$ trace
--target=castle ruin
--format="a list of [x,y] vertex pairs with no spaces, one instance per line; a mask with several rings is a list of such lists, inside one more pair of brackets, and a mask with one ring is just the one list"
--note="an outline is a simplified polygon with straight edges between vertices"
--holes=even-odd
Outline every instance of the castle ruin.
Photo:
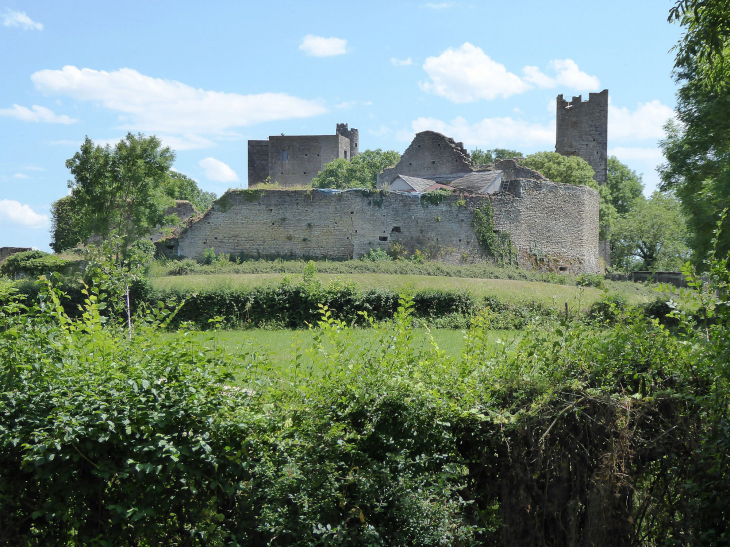
[[[378,176],[378,190],[282,189],[263,189],[229,190],[202,216],[191,221],[174,237],[158,242],[158,249],[166,255],[201,259],[206,249],[247,257],[270,257],[356,259],[374,249],[390,250],[394,244],[409,253],[419,250],[434,258],[452,262],[471,262],[488,259],[475,233],[474,216],[477,209],[489,207],[493,213],[495,231],[508,235],[522,267],[578,273],[602,271],[598,255],[598,193],[591,188],[554,183],[513,160],[499,160],[490,168],[475,168],[462,145],[439,133],[427,131],[417,134],[396,167],[386,169]],[[438,188],[448,188],[450,192],[430,192]]]
[[608,109],[608,90],[606,89],[598,93],[589,93],[588,101],[583,101],[581,96],[573,97],[570,102],[565,101],[562,94],[557,96],[556,105],[556,141],[555,152],[565,156],[578,156],[585,160],[595,171],[594,179],[600,186],[607,181],[607,131]]
[[349,160],[359,154],[359,132],[356,128],[348,129],[348,124],[338,122],[335,135],[271,136],[266,140],[248,140],[248,187],[254,187],[268,179],[273,183],[278,183],[280,187],[310,186],[313,178],[322,171],[325,165],[339,158]]

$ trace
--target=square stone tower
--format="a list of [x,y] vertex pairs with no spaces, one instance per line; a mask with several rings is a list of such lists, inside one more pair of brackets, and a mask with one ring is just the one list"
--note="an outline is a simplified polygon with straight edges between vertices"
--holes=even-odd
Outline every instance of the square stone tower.
[[564,100],[562,94],[557,96],[556,115],[556,153],[567,156],[578,156],[585,160],[595,171],[594,179],[601,185],[607,181],[607,130],[608,108],[608,90],[606,89],[598,93],[589,93],[588,101],[582,101],[581,96],[573,97],[570,102]]

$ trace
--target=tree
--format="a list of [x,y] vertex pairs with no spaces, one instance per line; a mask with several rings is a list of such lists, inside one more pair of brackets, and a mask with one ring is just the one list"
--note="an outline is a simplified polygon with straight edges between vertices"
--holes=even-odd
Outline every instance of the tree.
[[87,240],[92,234],[85,225],[78,201],[72,194],[64,197],[53,203],[51,207],[51,232],[52,240],[50,247],[57,253],[70,249]]
[[614,156],[608,157],[608,168],[606,185],[611,195],[611,202],[618,214],[627,214],[631,209],[635,201],[643,196],[644,185],[641,176],[620,161]]
[[612,203],[613,199],[610,189],[607,185],[600,186],[593,178],[595,172],[587,162],[578,156],[564,156],[555,152],[538,152],[528,155],[525,159],[521,160],[520,164],[535,170],[539,172],[551,181],[566,184],[587,186],[599,191],[599,222],[600,232],[598,237],[602,240],[609,239],[612,226],[617,217],[616,210]]
[[612,261],[618,268],[626,271],[641,270],[679,270],[689,257],[689,249],[686,244],[687,238],[687,230],[681,211],[679,202],[673,195],[654,192],[649,199],[639,198],[633,203],[633,208],[615,222],[611,236]]
[[492,164],[496,159],[515,158],[523,158],[523,153],[513,150],[497,148],[489,150],[482,150],[477,148],[471,151],[470,155],[475,166],[484,166]]
[[75,178],[69,182],[73,198],[72,202],[77,209],[82,233],[95,234],[106,240],[113,232],[121,237],[123,255],[134,241],[147,234],[154,227],[165,223],[164,212],[172,201],[163,190],[175,155],[168,147],[162,148],[160,140],[154,136],[146,137],[141,133],[137,135],[130,133],[113,148],[96,146],[87,136],[79,151],[65,163]]
[[375,188],[378,174],[385,168],[395,165],[400,160],[400,154],[394,151],[384,151],[377,149],[375,150],[367,150],[356,156],[349,161],[341,158],[327,164],[321,172],[312,180],[312,186],[316,188],[335,188],[339,189],[350,188]]
[[[725,0],[681,0],[670,11],[670,21],[678,20],[686,32],[677,46],[673,75],[676,82],[681,85],[677,95],[676,113],[679,123],[671,121],[665,125],[666,137],[660,142],[666,161],[659,169],[662,182],[660,189],[674,192],[681,203],[690,229],[690,244],[695,264],[702,265],[712,247],[713,231],[722,211],[730,205],[730,67],[727,62],[730,51],[730,13]],[[717,246],[721,257],[730,252],[730,230],[725,229],[722,233]]]
[[186,200],[191,202],[199,212],[203,212],[210,208],[216,197],[215,193],[201,190],[198,186],[195,180],[177,171],[169,171],[167,178],[163,185],[163,192],[169,197],[176,200]]

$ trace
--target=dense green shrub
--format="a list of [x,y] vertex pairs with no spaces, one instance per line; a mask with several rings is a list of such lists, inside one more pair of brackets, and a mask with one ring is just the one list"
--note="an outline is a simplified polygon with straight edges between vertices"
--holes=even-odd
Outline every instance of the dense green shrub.
[[57,256],[38,250],[32,250],[16,253],[10,256],[0,265],[0,275],[5,275],[11,277],[22,275],[30,277],[37,277],[41,275],[48,275],[54,272],[64,272],[68,265],[67,261]]
[[[239,357],[222,354],[213,334],[205,346],[187,331],[163,340],[157,332],[171,319],[164,306],[144,306],[130,333],[112,317],[104,323],[103,277],[93,277],[78,320],[64,314],[59,293],[43,288],[31,310],[11,300],[0,308],[0,541],[15,545],[90,544],[283,545],[626,545],[638,538],[647,545],[720,545],[727,538],[730,506],[729,430],[724,419],[728,401],[728,276],[718,269],[710,278],[722,282],[696,291],[697,305],[691,315],[676,314],[683,327],[674,333],[635,310],[616,311],[616,327],[564,322],[551,328],[530,322],[520,340],[511,343],[486,341],[501,303],[495,301],[472,317],[460,361],[449,358],[434,344],[425,348],[413,345],[413,299],[400,298],[391,323],[379,325],[363,317],[376,332],[375,342],[363,348],[352,343],[351,327],[320,305],[312,346],[294,351],[291,369],[275,371],[261,352],[246,351]],[[326,295],[327,288],[308,283],[287,290]],[[318,370],[302,368],[301,351],[318,363]],[[451,295],[432,296],[447,307],[457,300]],[[348,287],[340,287],[336,298],[345,298]],[[701,320],[709,312],[712,324]]]

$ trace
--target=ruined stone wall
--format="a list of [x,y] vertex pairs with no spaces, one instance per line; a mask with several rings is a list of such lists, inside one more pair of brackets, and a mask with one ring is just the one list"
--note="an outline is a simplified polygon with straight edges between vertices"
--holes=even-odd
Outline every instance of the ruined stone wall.
[[264,182],[269,176],[269,140],[248,140],[248,185],[252,186],[258,183]]
[[344,123],[338,123],[336,127],[336,134],[341,135],[349,139],[349,152],[348,159],[352,158],[359,154],[359,133],[358,129],[353,128],[348,130],[348,124]]
[[556,103],[556,152],[566,156],[577,155],[589,163],[595,172],[595,180],[600,184],[604,184],[607,179],[607,131],[608,109],[608,89],[598,93],[590,93],[588,101],[582,101],[581,96],[575,97],[569,102],[563,99],[563,95],[558,95]]
[[410,252],[419,249],[447,261],[471,261],[484,258],[474,233],[473,210],[489,200],[492,205],[498,230],[509,232],[518,252],[520,263],[527,267],[548,267],[577,272],[600,272],[598,256],[598,193],[588,188],[524,180],[520,199],[509,193],[466,197],[451,195],[438,204],[430,196],[362,190],[335,192],[295,190],[231,190],[219,199],[208,213],[181,233],[175,249],[176,255],[201,259],[205,250],[212,247],[218,252],[249,256],[278,256],[335,258],[342,259],[357,258],[375,248],[388,249],[397,242]]
[[0,247],[0,263],[1,263],[10,256],[14,254],[22,252],[30,251],[33,249],[31,248],[7,247]]
[[[322,135],[318,136],[272,136],[269,140],[269,163],[268,167],[272,182],[278,182],[281,187],[303,186],[310,185],[313,178],[321,171],[325,164],[344,156],[344,150],[349,151],[349,140],[339,135]],[[286,161],[284,161],[284,152],[286,152]]]
[[431,176],[474,171],[469,154],[464,148],[462,143],[456,143],[453,139],[433,131],[425,131],[417,134],[413,141],[403,154],[397,166],[385,169],[379,174],[377,184],[379,189],[390,183],[399,175],[414,176],[427,179]]

